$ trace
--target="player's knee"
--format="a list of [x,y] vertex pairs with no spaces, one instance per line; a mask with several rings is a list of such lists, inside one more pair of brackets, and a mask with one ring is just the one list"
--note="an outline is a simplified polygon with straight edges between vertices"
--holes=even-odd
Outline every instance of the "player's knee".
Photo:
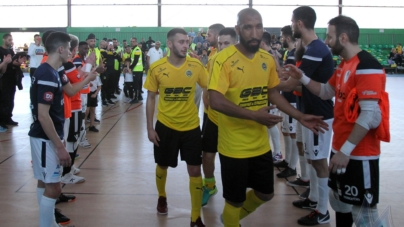
[[188,172],[190,177],[197,177],[201,176],[201,167],[200,165],[194,166],[196,165],[188,165]]
[[60,196],[61,192],[61,188],[60,183],[49,183],[45,184],[45,191],[44,195],[50,198],[58,198]]
[[339,200],[339,196],[337,192],[331,189],[329,191],[329,200],[330,204],[334,211],[342,213],[350,213],[352,210],[352,205],[345,203]]

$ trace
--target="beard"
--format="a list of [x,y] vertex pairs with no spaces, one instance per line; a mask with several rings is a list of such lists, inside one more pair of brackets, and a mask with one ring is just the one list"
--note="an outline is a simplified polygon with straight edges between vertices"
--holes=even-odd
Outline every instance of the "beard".
[[300,31],[296,28],[297,29],[293,29],[293,37],[296,38],[301,38],[301,36],[302,36]]
[[341,44],[338,39],[337,39],[334,46],[332,48],[331,46],[331,51],[333,55],[340,55],[344,48]]
[[286,49],[290,47],[289,46],[286,40],[287,39],[283,40],[282,46],[284,46],[282,47]]
[[173,49],[173,53],[176,57],[181,58],[185,58],[186,57],[186,53],[184,56],[174,45]]
[[[247,49],[247,51],[251,53],[255,53],[259,50],[261,41],[262,40],[254,39],[247,41],[240,35],[240,43],[243,47]],[[257,45],[250,45],[251,41],[252,42],[255,41],[257,42]]]

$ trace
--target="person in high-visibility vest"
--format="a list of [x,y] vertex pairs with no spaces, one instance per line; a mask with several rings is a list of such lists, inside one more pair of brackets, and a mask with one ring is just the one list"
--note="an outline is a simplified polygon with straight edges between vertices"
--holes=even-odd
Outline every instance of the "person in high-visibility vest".
[[89,46],[89,51],[87,55],[88,56],[93,52],[95,53],[96,59],[96,66],[102,65],[101,64],[102,60],[101,59],[101,55],[100,51],[98,47],[95,47],[96,43],[96,38],[94,34],[92,33],[90,34],[89,34],[86,40]]
[[[113,77],[114,78],[113,80],[114,90],[115,94],[119,95],[121,91],[121,90],[119,87],[119,80],[121,72],[120,67],[121,69],[121,66],[120,61],[116,60],[115,61],[114,67],[115,73]],[[112,40],[115,52],[117,52],[115,53],[121,57],[122,57],[122,47],[119,46],[116,38],[113,38]]]
[[132,63],[130,67],[132,69],[134,77],[134,95],[133,100],[129,103],[134,104],[139,102],[139,100],[143,100],[142,96],[141,95],[141,85],[139,88],[139,81],[141,81],[143,76],[143,58],[142,54],[143,54],[141,49],[138,45],[137,38],[133,37],[131,40],[132,51],[131,56]]

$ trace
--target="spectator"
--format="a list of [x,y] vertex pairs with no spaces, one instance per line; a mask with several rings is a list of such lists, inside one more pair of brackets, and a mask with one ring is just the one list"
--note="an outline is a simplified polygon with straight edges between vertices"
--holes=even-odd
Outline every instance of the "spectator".
[[396,47],[397,52],[400,56],[401,55],[403,54],[402,47],[401,43],[398,43]]
[[190,32],[188,32],[188,36],[190,37],[194,37],[192,38],[196,37],[196,35],[194,31],[193,32],[193,27],[192,29],[191,27]]
[[201,35],[201,31],[200,33],[199,31],[197,37],[193,38],[193,43],[196,44],[199,42],[202,43],[204,43],[204,39]]
[[152,47],[151,44],[156,42],[151,38],[153,37],[149,36],[149,38],[147,42],[146,43],[147,47],[146,45],[146,49],[150,49]]
[[142,48],[141,48],[143,52],[145,52],[147,48],[148,48],[144,39],[145,38],[142,38],[140,43],[138,43],[142,45]]
[[32,78],[33,74],[34,76],[35,71],[40,64],[41,64],[43,56],[45,52],[45,48],[42,46],[41,45],[41,39],[39,35],[35,33],[34,38],[35,43],[31,43],[31,44],[28,49],[28,54],[30,57],[30,65],[29,63],[30,69],[30,77]]
[[202,44],[199,42],[198,42],[195,49],[197,55],[200,56],[202,55]]
[[392,49],[389,55],[389,60],[394,61],[397,65],[401,65],[402,63],[402,56],[399,54],[398,53],[396,49],[397,48],[392,48]]
[[204,41],[206,37],[206,33],[202,27],[200,32],[201,32],[202,39],[203,37]]
[[127,44],[127,40],[125,38],[123,41],[123,46],[126,50],[126,48],[128,45]]
[[147,60],[149,67],[155,62],[160,59],[163,58],[163,52],[161,48],[160,47],[161,43],[162,42],[158,41],[154,44],[152,44],[152,48],[150,48],[147,54]]
[[208,61],[208,57],[207,53],[208,53],[207,49],[202,49],[201,61],[206,68]]

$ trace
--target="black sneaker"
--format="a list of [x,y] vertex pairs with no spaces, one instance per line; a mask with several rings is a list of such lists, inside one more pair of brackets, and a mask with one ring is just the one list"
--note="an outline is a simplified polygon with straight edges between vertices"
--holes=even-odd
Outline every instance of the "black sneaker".
[[276,175],[279,178],[286,178],[291,176],[295,176],[297,175],[296,170],[297,169],[291,169],[290,167],[286,167],[285,169]]
[[298,178],[294,181],[289,181],[286,183],[288,186],[299,187],[309,188],[310,186],[310,181],[304,181],[300,179],[302,178]]
[[102,105],[104,106],[108,106],[108,103],[106,101],[102,101]]
[[138,99],[140,101],[144,100],[142,99],[144,98],[140,95]]
[[315,209],[317,205],[317,202],[314,202],[307,198],[303,200],[298,200],[293,202],[293,205],[296,207],[303,209]]
[[306,226],[312,226],[321,224],[325,224],[330,222],[330,216],[328,210],[327,210],[326,214],[322,214],[316,210],[315,210],[310,213],[310,214],[299,219],[298,220],[298,224]]
[[137,104],[139,101],[137,99],[133,99],[130,103],[131,104]]
[[63,202],[71,202],[75,200],[76,198],[75,196],[71,195],[66,195],[62,193],[61,193],[59,197],[57,198],[56,203],[57,204]]
[[7,129],[8,129],[8,126],[5,124],[0,124],[0,127]]
[[288,167],[288,163],[284,160],[283,160],[280,162],[274,163],[273,166],[276,167],[280,168],[284,168]]
[[62,225],[66,225],[70,223],[70,218],[66,217],[68,216],[63,215],[59,209],[55,208],[55,219],[57,223]]
[[115,91],[116,96],[117,95],[120,95],[120,91]]
[[309,187],[306,191],[299,195],[299,198],[303,199],[303,200],[307,198],[308,198],[308,197],[310,193],[310,189]]
[[115,104],[110,98],[107,102],[110,104]]
[[11,119],[5,124],[13,126],[17,126],[18,124],[18,122],[16,122]]
[[112,94],[110,97],[112,99],[117,99],[117,97],[116,96]]
[[95,132],[99,132],[99,130],[94,126],[90,126],[89,129],[89,131]]
[[100,120],[95,118],[94,119],[95,124],[96,123],[100,123]]

